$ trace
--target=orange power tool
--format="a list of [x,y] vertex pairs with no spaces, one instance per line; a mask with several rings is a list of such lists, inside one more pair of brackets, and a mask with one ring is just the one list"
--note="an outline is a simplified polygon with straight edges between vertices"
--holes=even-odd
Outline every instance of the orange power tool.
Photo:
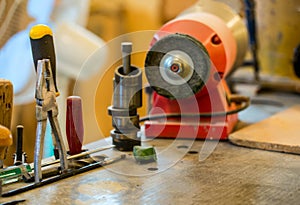
[[151,47],[147,54],[145,62],[145,70],[146,76],[151,87],[154,91],[152,97],[152,108],[149,114],[149,119],[145,123],[145,133],[147,137],[187,138],[210,139],[227,139],[228,133],[230,133],[237,121],[237,116],[236,112],[240,110],[231,94],[225,81],[225,77],[233,68],[242,63],[248,46],[247,30],[242,18],[232,9],[224,3],[215,1],[199,1],[197,4],[185,11],[176,18],[165,24],[154,36],[151,43]]

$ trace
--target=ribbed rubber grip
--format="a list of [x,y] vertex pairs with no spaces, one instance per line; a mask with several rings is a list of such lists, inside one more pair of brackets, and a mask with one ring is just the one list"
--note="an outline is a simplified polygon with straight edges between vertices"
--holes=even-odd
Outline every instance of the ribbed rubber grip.
[[58,92],[56,81],[56,61],[55,50],[54,46],[52,33],[51,29],[47,26],[42,24],[38,24],[38,25],[33,26],[30,31],[30,38],[32,53],[35,69],[37,69],[37,64],[38,60],[47,59],[49,59],[51,64],[52,73],[54,81],[55,87],[56,92]]

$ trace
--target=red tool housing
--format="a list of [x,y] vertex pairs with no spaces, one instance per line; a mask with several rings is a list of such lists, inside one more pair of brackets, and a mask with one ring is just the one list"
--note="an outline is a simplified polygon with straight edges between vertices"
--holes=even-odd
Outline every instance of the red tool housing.
[[[238,119],[237,114],[227,115],[222,115],[235,108],[235,104],[229,102],[228,97],[230,96],[230,92],[224,78],[232,68],[236,61],[239,57],[237,52],[246,53],[239,48],[243,47],[239,43],[247,44],[247,38],[244,26],[240,29],[244,31],[243,40],[237,39],[237,37],[228,23],[216,15],[209,12],[198,11],[192,8],[191,12],[187,12],[164,25],[155,35],[151,43],[152,46],[166,36],[178,33],[188,35],[199,41],[206,49],[210,58],[211,66],[209,78],[206,80],[205,85],[200,91],[193,96],[187,98],[176,100],[157,94],[154,90],[152,97],[152,108],[149,115],[173,115],[179,113],[183,116],[193,114],[200,114],[200,117],[169,117],[166,119],[150,120],[145,122],[145,135],[148,137],[179,138],[192,138],[203,139],[207,138],[214,139],[227,139],[228,134],[232,131]],[[240,20],[237,15],[235,20]]]

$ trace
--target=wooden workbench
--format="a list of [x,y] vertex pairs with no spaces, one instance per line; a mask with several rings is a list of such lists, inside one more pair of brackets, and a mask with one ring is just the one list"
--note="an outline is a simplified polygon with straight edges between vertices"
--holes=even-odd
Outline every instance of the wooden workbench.
[[[154,139],[144,143],[154,145],[158,154],[158,161],[144,165],[137,164],[130,153],[126,153],[127,157],[123,160],[110,165],[68,178],[58,182],[8,198],[0,198],[0,202],[4,202],[17,199],[25,199],[24,204],[61,204],[65,205],[102,204],[173,204],[195,205],[202,204],[299,204],[300,198],[300,156],[291,154],[253,149],[233,145],[228,142],[208,142],[188,140],[174,140],[166,139],[162,140]],[[259,109],[259,117],[263,118],[283,109],[275,106],[275,110],[252,106],[249,110],[242,113],[239,118],[248,123],[252,120],[255,109]],[[108,139],[89,144],[89,148],[98,147],[112,142]],[[111,157],[122,154],[115,150],[108,150],[100,153]],[[290,104],[299,103],[299,96],[294,96],[288,100]],[[281,98],[287,99],[284,93]],[[277,96],[275,100],[280,100]]]
[[[238,147],[226,142],[220,142],[212,154],[205,161],[199,161],[199,151],[204,142],[197,140],[189,150],[197,152],[187,153],[183,158],[179,157],[188,149],[182,148],[172,149],[178,145],[188,145],[191,143],[186,141],[160,140],[154,143],[158,149],[165,150],[171,158],[165,159],[159,158],[158,164],[154,163],[139,165],[134,162],[131,155],[124,160],[111,165],[84,173],[13,197],[1,198],[1,202],[17,199],[26,199],[25,204],[74,204],[78,205],[87,204],[105,204],[109,205],[116,204],[209,204],[299,204],[300,196],[300,156]],[[158,168],[158,171],[150,171],[149,168]],[[106,154],[110,154],[109,150]]]

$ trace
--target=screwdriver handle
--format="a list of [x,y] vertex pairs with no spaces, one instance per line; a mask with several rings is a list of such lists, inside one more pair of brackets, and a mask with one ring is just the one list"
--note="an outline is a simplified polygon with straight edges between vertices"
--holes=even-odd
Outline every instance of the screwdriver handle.
[[81,153],[82,149],[82,145],[84,133],[83,121],[82,114],[82,102],[80,97],[78,96],[70,96],[67,98],[66,129],[66,133],[69,146],[69,155],[73,155]]
[[46,25],[41,24],[37,24],[31,28],[29,35],[30,35],[31,48],[32,52],[33,59],[35,67],[36,72],[37,68],[38,60],[47,59],[51,60],[50,61],[52,72],[54,83],[55,89],[58,94],[58,91],[56,81],[56,61],[54,45],[53,38],[52,30]]

